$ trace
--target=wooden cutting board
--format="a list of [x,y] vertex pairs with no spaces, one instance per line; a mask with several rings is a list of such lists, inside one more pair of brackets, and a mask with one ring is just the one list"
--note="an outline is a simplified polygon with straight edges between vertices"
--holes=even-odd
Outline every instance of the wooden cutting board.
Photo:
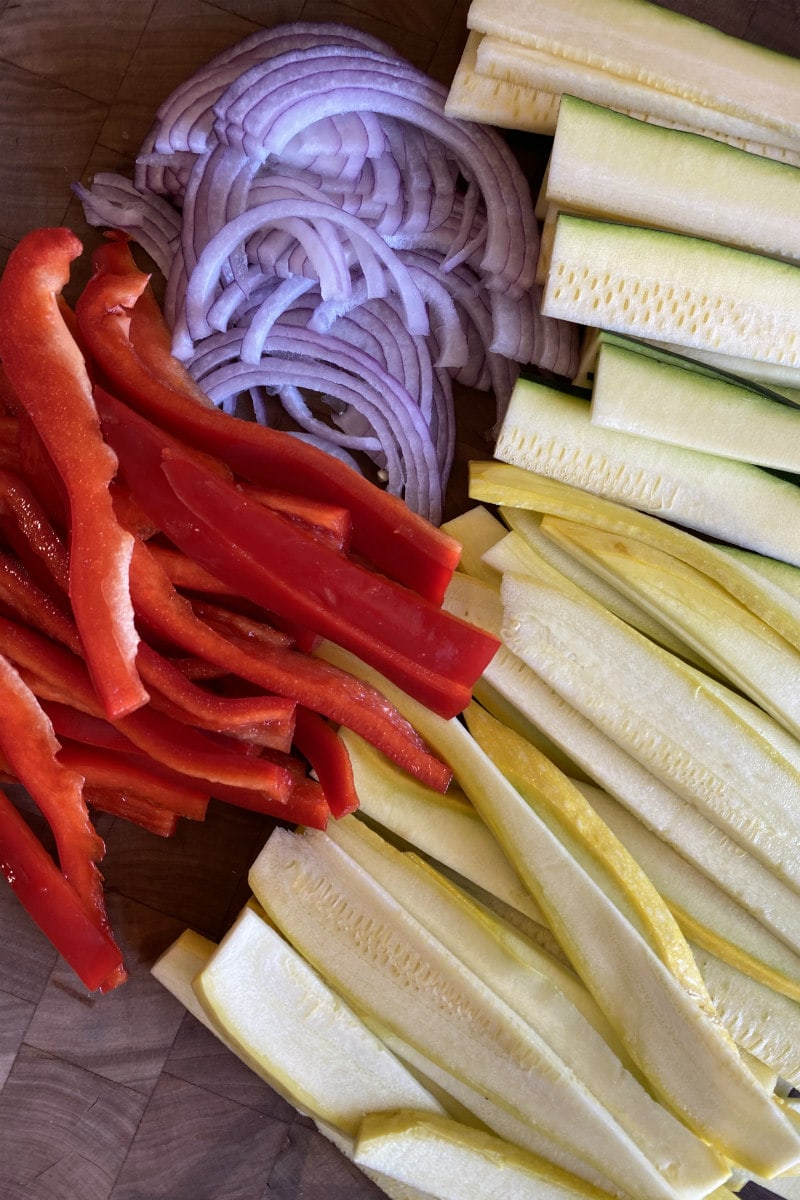
[[[104,868],[110,913],[131,970],[128,984],[106,997],[88,995],[27,918],[4,882],[0,888],[0,1200],[359,1200],[382,1195],[303,1119],[235,1059],[154,981],[148,969],[156,956],[187,926],[218,940],[247,897],[246,870],[268,833],[267,823],[251,814],[214,804],[204,824],[184,823],[174,839],[166,842],[105,817],[98,822],[108,848]],[[99,236],[87,227],[69,186],[99,170],[128,170],[159,102],[199,65],[260,27],[298,18],[342,21],[378,34],[435,77],[449,83],[464,41],[467,0],[354,0],[353,5],[317,0],[0,0],[0,267],[18,238],[33,226],[67,223],[92,247]],[[800,53],[800,19],[791,0],[678,0],[668,5],[743,37],[790,53]],[[482,417],[461,435],[461,461],[481,447]]]

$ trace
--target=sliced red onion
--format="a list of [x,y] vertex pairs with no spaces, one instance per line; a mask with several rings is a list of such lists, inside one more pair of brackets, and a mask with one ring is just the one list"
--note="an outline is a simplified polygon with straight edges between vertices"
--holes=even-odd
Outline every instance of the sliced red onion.
[[[298,79],[296,65],[286,54],[261,65],[250,86],[234,97],[224,96],[218,101],[216,132],[226,143],[240,147],[249,156],[263,162],[271,153],[279,156],[285,144],[300,130],[325,116],[366,111],[391,115],[428,131],[456,156],[466,177],[477,179],[486,200],[489,228],[483,265],[497,287],[515,286],[524,290],[532,285],[538,246],[538,232],[531,206],[528,186],[515,159],[502,139],[483,127],[445,117],[443,109],[446,90],[401,63],[385,62],[363,51],[331,49],[313,51],[304,59],[304,72]],[[509,224],[515,222],[515,236],[511,238]],[[335,55],[336,67],[330,65]]]
[[213,106],[226,89],[238,79],[247,69],[269,57],[299,48],[305,48],[317,41],[322,44],[357,45],[380,54],[393,54],[392,48],[373,36],[342,24],[299,22],[261,30],[217,55],[170,94],[157,111],[154,140],[160,149],[182,149],[204,153],[213,122]]
[[164,101],[135,165],[135,188],[102,176],[81,199],[99,223],[123,227],[153,254],[167,278],[164,310],[173,332],[173,349],[216,402],[231,412],[302,429],[302,436],[355,463],[351,452],[366,455],[410,506],[438,521],[456,444],[453,381],[494,391],[499,412],[506,403],[521,359],[532,359],[553,370],[573,364],[577,347],[570,328],[541,316],[533,277],[539,234],[526,181],[505,141],[491,129],[445,117],[446,91],[381,42],[344,26],[297,22],[258,33],[215,58]]
[[151,194],[142,194],[127,178],[111,173],[97,173],[90,191],[78,183],[73,186],[73,191],[82,204],[87,222],[95,226],[110,226],[127,232],[139,243],[163,274],[167,274],[180,238],[180,216],[162,197]]

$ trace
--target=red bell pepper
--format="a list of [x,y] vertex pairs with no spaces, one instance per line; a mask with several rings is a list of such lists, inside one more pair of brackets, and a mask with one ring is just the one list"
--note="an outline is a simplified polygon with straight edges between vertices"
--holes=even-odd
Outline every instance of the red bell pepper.
[[16,414],[19,406],[19,402],[15,392],[1,363],[0,364],[0,413],[9,416]]
[[0,551],[0,612],[5,608],[7,616],[22,621],[66,646],[76,654],[80,654],[82,649],[80,639],[74,623],[50,592],[43,590],[33,582],[20,562],[12,556]]
[[27,912],[89,990],[107,991],[123,982],[125,977],[121,954],[109,932],[92,920],[77,894],[6,794],[0,790],[0,869]]
[[153,631],[201,658],[225,668],[229,672],[277,694],[287,696],[322,715],[357,732],[409,772],[432,787],[444,792],[451,777],[450,769],[433,756],[415,730],[380,693],[349,674],[295,650],[264,645],[246,650],[216,632],[196,616],[189,602],[178,594],[144,543],[137,543],[131,563],[131,587],[137,614]]
[[56,756],[60,748],[49,719],[8,658],[0,653],[0,748],[14,773],[30,794],[52,829],[62,872],[75,890],[90,917],[101,927],[107,924],[101,877],[97,865],[106,851],[103,842],[92,825],[82,794],[83,779],[78,773],[60,764]]
[[138,641],[129,597],[127,571],[133,541],[116,519],[108,487],[117,467],[115,456],[102,438],[85,361],[61,313],[58,297],[69,278],[70,265],[82,249],[80,241],[67,228],[33,230],[12,251],[0,281],[0,357],[14,391],[35,426],[63,482],[69,500],[70,597],[91,674],[108,715],[117,716],[134,710],[146,702],[147,694],[136,671],[135,656]]
[[194,456],[185,454],[179,443],[98,387],[94,393],[104,430],[119,459],[122,472],[137,499],[179,548],[261,606],[300,623],[356,654],[438,714],[449,718],[464,710],[470,700],[472,686],[496,651],[498,640],[389,579],[354,562],[276,514],[251,503],[234,485],[205,469]]
[[152,555],[156,557],[174,585],[185,590],[219,596],[236,596],[236,591],[233,586],[215,578],[201,566],[175,548],[155,541],[149,547]]
[[238,610],[231,609],[205,598],[190,598],[194,613],[224,636],[236,640],[241,644],[260,645],[288,648],[296,646],[295,639],[287,632]]
[[19,426],[18,416],[0,416],[0,468],[19,474],[22,470],[22,458],[20,449]]
[[84,788],[84,795],[91,809],[126,820],[155,835],[166,838],[172,837],[177,831],[179,820],[176,814],[155,803],[147,797],[106,787],[98,787],[86,784]]
[[[149,706],[110,722],[137,747],[157,761],[185,775],[212,783],[219,782],[266,792],[278,803],[288,802],[292,781],[284,769],[262,756],[243,754],[243,743],[210,735],[154,711]],[[104,715],[85,666],[81,659],[33,631],[0,617],[0,654],[5,654],[17,667],[30,687],[45,699],[67,704],[95,717]]]
[[230,697],[217,695],[196,685],[166,658],[145,643],[140,643],[138,659],[140,673],[150,689],[151,706],[177,719],[201,728],[247,740],[252,744],[290,752],[294,730],[295,702],[286,698],[262,693],[255,696]]
[[295,747],[309,762],[322,787],[332,816],[338,819],[357,810],[359,803],[351,762],[347,748],[335,729],[323,717],[299,705],[296,714]]
[[66,546],[51,522],[47,512],[23,476],[7,470],[0,470],[0,525],[8,542],[27,566],[33,577],[45,587],[52,581],[66,594],[69,587],[69,558]]
[[88,786],[118,789],[124,792],[144,797],[176,816],[199,821],[204,820],[210,798],[210,789],[171,772],[161,771],[156,764],[150,765],[142,756],[103,749],[63,739],[57,755],[59,763],[82,776]]
[[[146,290],[149,278],[137,270],[115,273],[102,267],[86,285],[75,307],[82,335],[110,388],[137,410],[190,445],[221,457],[237,474],[259,486],[295,493],[347,508],[352,518],[352,550],[387,575],[440,605],[461,553],[457,541],[412,512],[400,498],[387,493],[336,458],[284,432],[241,420],[198,401],[196,386],[184,371],[185,386],[178,386],[174,361],[161,340],[141,336],[136,349],[130,337],[131,313]],[[142,341],[148,341],[148,362],[142,356]]]
[[[69,523],[68,499],[63,482],[56,469],[31,418],[25,409],[20,409],[18,415],[21,473],[28,482],[47,513],[51,524],[61,536],[66,537]],[[68,576],[64,585],[65,593],[68,588]]]
[[321,538],[333,548],[342,551],[348,551],[352,537],[352,520],[349,512],[346,508],[281,491],[246,484],[240,486],[243,493],[251,500],[296,521],[308,531]]

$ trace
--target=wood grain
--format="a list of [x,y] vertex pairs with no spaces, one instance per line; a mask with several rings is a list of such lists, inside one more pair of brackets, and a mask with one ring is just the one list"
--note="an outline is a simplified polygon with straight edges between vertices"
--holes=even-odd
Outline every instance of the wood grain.
[[[98,822],[108,847],[104,867],[111,914],[132,972],[128,985],[107,997],[88,996],[18,906],[8,887],[0,886],[0,1200],[314,1200],[365,1200],[382,1194],[339,1155],[311,1126],[234,1058],[153,980],[148,969],[158,953],[187,925],[213,938],[220,937],[247,896],[246,870],[268,833],[268,824],[258,817],[213,804],[205,824],[184,824],[169,843],[105,817]],[[467,0],[354,0],[353,4],[307,0],[0,0],[0,265],[23,232],[38,225],[68,222],[91,247],[99,235],[87,228],[69,185],[102,169],[128,169],[158,103],[198,65],[259,27],[296,18],[343,21],[378,34],[441,81],[449,82],[464,43]],[[798,5],[787,0],[677,0],[669,5],[751,40],[793,53],[800,52]],[[461,502],[464,466],[490,423],[489,410],[473,412],[460,438],[453,506]]]

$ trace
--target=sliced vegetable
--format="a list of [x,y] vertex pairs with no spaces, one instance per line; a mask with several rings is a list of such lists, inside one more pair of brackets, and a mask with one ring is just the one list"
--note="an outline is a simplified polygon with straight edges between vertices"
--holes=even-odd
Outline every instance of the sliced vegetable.
[[[369,1011],[429,1057],[537,1127],[551,1154],[576,1156],[624,1186],[640,1175],[646,1194],[674,1194],[673,1189],[588,1092],[582,1082],[509,1006],[498,998],[328,839],[307,833],[301,837],[276,830],[252,867],[250,877],[255,895],[297,948],[352,1002]],[[357,929],[368,917],[371,934],[360,938]],[[715,1183],[725,1177],[717,1162]],[[580,1125],[574,1124],[577,1111],[582,1113]],[[714,1156],[708,1155],[712,1177]]]
[[[526,380],[517,385],[497,438],[494,455],[504,462],[681,524],[699,532],[783,559],[800,562],[800,540],[794,537],[800,505],[800,493],[791,483],[753,467],[696,451],[665,446],[639,437],[593,426],[587,401],[550,386]],[[476,464],[474,473],[489,472],[493,467]]]
[[499,846],[457,784],[452,782],[444,794],[423,785],[402,772],[365,740],[345,728],[341,735],[349,753],[360,803],[359,812],[413,847],[528,917],[533,922],[543,922],[541,910],[524,887]]
[[652,643],[602,609],[562,589],[536,582],[530,577],[503,577],[504,638],[509,648],[537,671],[565,700],[626,749],[628,753],[715,823],[795,890],[800,889],[800,876],[790,844],[796,844],[800,793],[795,768],[756,727],[745,722],[741,711],[726,703],[726,688],[706,686],[701,673]]
[[[356,37],[339,25],[297,22],[274,29],[275,36],[199,73],[165,102],[140,153],[133,182],[113,173],[96,174],[91,189],[76,188],[90,223],[128,230],[154,258],[167,280],[165,305],[174,348],[208,396],[228,412],[247,410],[267,426],[277,421],[346,462],[378,474],[411,509],[438,524],[456,446],[454,382],[494,392],[500,410],[522,361],[537,360],[548,370],[571,371],[577,352],[576,329],[542,317],[532,279],[539,237],[528,183],[504,140],[486,125],[454,120],[443,111],[448,92],[377,39]],[[123,254],[104,254],[103,270],[126,272]],[[134,317],[131,330],[136,343],[140,322]]]
[[462,1200],[464,1179],[468,1178],[474,1200],[491,1200],[498,1195],[499,1174],[502,1178],[502,1189],[512,1189],[517,1200],[561,1200],[565,1197],[582,1197],[586,1200],[599,1200],[607,1194],[555,1167],[546,1160],[517,1148],[501,1139],[447,1118],[436,1118],[408,1110],[385,1114],[373,1113],[361,1120],[353,1158],[360,1166],[367,1166],[414,1186],[427,1189],[442,1200]]
[[120,951],[109,932],[96,921],[5,793],[0,790],[0,870],[31,917],[88,988],[106,990],[117,986],[125,977]]
[[486,565],[492,567],[499,581],[505,572],[531,574],[540,579],[555,578],[559,580],[568,579],[627,623],[672,652],[705,666],[705,660],[670,628],[629,595],[581,561],[571,557],[555,540],[547,538],[543,520],[517,510],[518,515],[510,518],[511,532],[487,552],[483,559]]
[[[626,1057],[607,1022],[572,969],[487,909],[413,850],[400,850],[362,820],[337,822],[328,835],[380,883],[413,916],[453,952],[550,1042],[553,1048],[580,1073],[582,1061],[591,1061],[598,1036],[614,1050],[609,1058],[604,1045],[597,1050],[614,1079],[622,1110],[629,1081],[621,1072],[618,1060]],[[603,1092],[603,1079],[589,1084],[600,1100],[624,1122],[622,1111],[616,1112],[611,1092]],[[672,1127],[667,1118],[662,1132]],[[638,1094],[634,1087],[627,1095]]]
[[135,657],[138,639],[127,589],[127,571],[133,542],[115,517],[109,487],[116,468],[116,458],[102,438],[86,366],[59,309],[58,297],[69,278],[70,264],[81,252],[81,243],[68,229],[37,229],[26,235],[13,251],[0,280],[0,358],[15,393],[41,439],[58,472],[68,497],[70,528],[70,598],[95,683],[109,716],[122,715],[144,705],[148,696],[136,672]]
[[767,398],[742,382],[726,381],[675,366],[604,342],[598,353],[591,402],[591,423],[607,428],[748,463],[797,473],[800,468],[800,457],[793,448],[800,426],[800,407]]
[[465,120],[482,121],[504,128],[545,135],[552,134],[556,126],[560,98],[555,94],[544,90],[489,77],[477,70],[477,51],[482,35],[470,30],[460,59],[450,84],[445,109],[448,115]]
[[290,620],[296,620],[323,636],[330,636],[382,664],[386,672],[434,706],[454,715],[468,703],[470,686],[496,648],[496,642],[444,613],[438,606],[348,558],[279,515],[254,504],[231,483],[184,450],[175,440],[98,388],[97,399],[105,433],[120,458],[121,467],[136,498],[177,546],[212,573],[232,581],[240,594]]
[[457,545],[409,510],[400,499],[382,492],[352,469],[304,442],[252,422],[242,421],[198,404],[189,385],[181,391],[162,385],[138,357],[129,340],[127,312],[133,308],[146,285],[148,277],[138,272],[126,275],[98,274],[83,290],[77,308],[81,329],[93,354],[118,393],[132,407],[200,449],[217,456],[255,484],[306,494],[313,498],[347,506],[353,521],[353,550],[373,560],[375,565],[434,600],[439,599],[457,561]]
[[[652,86],[645,81],[625,77],[604,68],[488,34],[481,37],[476,53],[476,70],[484,76],[511,86],[525,87],[535,93],[541,91],[553,95],[560,101],[577,97],[658,127],[666,127],[679,132],[687,131],[729,143],[744,151],[792,163],[800,161],[793,147],[792,138],[760,124],[698,102],[684,93],[673,93]],[[488,120],[493,109],[489,105],[481,119]],[[553,133],[558,127],[558,119],[548,132]]]
[[748,119],[795,138],[800,130],[800,106],[796,100],[800,69],[795,59],[727,35],[706,24],[644,0],[606,0],[598,7],[589,0],[536,0],[534,9],[519,0],[473,0],[467,21],[471,29],[494,34],[525,46],[532,46],[574,62],[583,62],[625,78],[639,80],[658,90],[687,97],[722,112]]
[[[547,203],[560,209],[694,235],[791,260],[800,259],[800,243],[784,214],[793,209],[800,186],[800,169],[728,146],[717,140],[633,119],[604,106],[569,95],[562,97],[546,182]],[[754,194],[764,195],[764,202],[754,206],[751,201]]]
[[[453,764],[454,773],[541,906],[576,969],[657,1094],[689,1127],[734,1161],[770,1159],[773,1174],[800,1160],[800,1140],[777,1106],[743,1065],[735,1046],[696,991],[687,991],[649,948],[614,905],[480,749],[459,721],[443,721],[405,697],[396,696],[429,740]],[[369,682],[376,674],[338,648],[324,644],[325,657],[359,670]],[[710,1081],[714,1096],[724,1089],[726,1104],[724,1113],[709,1092]]]
[[367,689],[357,680],[309,656],[284,647],[259,647],[260,652],[254,655],[252,646],[245,648],[226,638],[195,614],[190,603],[175,590],[157,562],[151,558],[145,546],[140,544],[135,551],[132,563],[132,587],[137,610],[152,629],[208,662],[278,694],[290,696],[300,704],[365,736],[407,770],[431,786],[445,790],[451,771],[431,754],[410,724],[375,689]]
[[193,986],[209,1019],[245,1062],[301,1111],[327,1123],[343,1133],[354,1135],[364,1114],[404,1104],[423,1112],[442,1113],[441,1106],[366,1027],[340,996],[336,995],[277,931],[246,906],[196,977]]
[[793,318],[800,296],[800,271],[797,266],[745,250],[683,234],[561,213],[557,219],[548,278],[544,289],[543,310],[550,316],[660,341],[797,368],[800,360],[793,336]]
[[687,939],[705,949],[770,988],[796,1000],[800,999],[800,956],[791,951],[712,882],[650,831],[619,803],[602,790],[590,785],[578,784],[579,789],[593,808],[625,846],[667,903]]
[[712,662],[725,679],[765,710],[796,737],[800,739],[800,712],[796,691],[800,652],[705,574],[658,549],[617,533],[609,534],[595,528],[546,516],[542,524],[550,536],[621,588]]
[[[800,910],[797,893],[779,880],[771,870],[741,848],[692,804],[680,798],[549,686],[538,674],[504,646],[488,668],[489,679],[502,697],[547,734],[566,753],[577,761],[587,776],[607,790],[646,825],[796,951],[800,951]],[[502,622],[502,604],[498,593],[474,580],[456,578],[447,602],[470,619],[500,629]]]
[[477,499],[560,517],[630,536],[671,554],[714,579],[796,647],[800,647],[800,612],[782,588],[776,588],[738,554],[733,555],[703,538],[623,503],[619,503],[538,473],[498,462],[472,462],[470,469],[470,493]]

